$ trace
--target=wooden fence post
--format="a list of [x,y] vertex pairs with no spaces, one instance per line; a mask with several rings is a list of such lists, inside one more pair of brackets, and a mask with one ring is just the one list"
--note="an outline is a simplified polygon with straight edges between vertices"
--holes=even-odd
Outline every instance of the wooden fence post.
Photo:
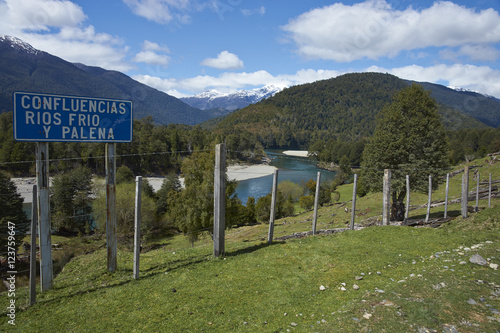
[[410,180],[409,175],[406,175],[406,193],[407,191],[406,199],[405,216],[404,225],[407,225],[408,221],[410,205]]
[[53,271],[51,235],[50,206],[49,172],[49,146],[48,142],[37,142],[36,147],[36,161],[38,213],[39,231],[40,265],[41,292],[51,289],[53,285]]
[[277,168],[274,172],[273,180],[272,195],[271,205],[270,216],[269,230],[268,237],[268,243],[272,243],[273,240],[274,226],[276,208],[277,190],[278,176],[278,172]]
[[140,249],[141,227],[141,217],[142,219],[141,210],[141,206],[142,200],[141,202],[142,186],[142,177],[137,175],[136,180],[135,207],[135,218],[134,251],[133,274],[134,279],[138,279],[140,270],[140,255],[141,247]]
[[226,155],[226,143],[216,144],[215,151],[215,159],[214,182],[214,256],[218,257],[224,254],[225,250],[225,220],[226,198],[225,167]]
[[489,189],[488,194],[489,192],[488,197],[488,208],[491,208],[491,202],[492,186],[492,177],[490,172],[489,177]]
[[430,212],[432,196],[432,177],[433,176],[429,175],[429,179],[428,194],[428,199],[427,210],[425,222],[428,222],[430,216]]
[[318,171],[317,174],[317,178],[315,194],[314,210],[313,221],[313,225],[312,234],[315,235],[316,233],[317,221],[318,209],[320,190],[321,174],[322,173]]
[[354,230],[355,217],[356,203],[357,185],[358,178],[358,174],[354,174],[353,193],[352,200],[351,217],[350,226],[350,230]]
[[383,208],[382,225],[389,225],[390,223],[391,209],[391,191],[390,187],[391,175],[391,169],[385,169],[384,171],[383,186]]
[[36,302],[36,239],[37,229],[36,229],[38,213],[37,202],[37,186],[33,184],[32,202],[31,221],[30,254],[30,285],[29,290],[30,306]]
[[479,208],[479,194],[480,178],[480,174],[479,169],[476,175],[477,176],[476,187],[476,202],[474,210],[476,212],[478,212]]
[[445,198],[444,218],[446,219],[447,217],[448,204],[449,196],[449,173],[447,173],[446,180]]
[[468,187],[469,179],[469,168],[470,167],[466,166],[464,168],[464,172],[462,176],[462,190],[461,211],[463,219],[468,217],[468,191],[469,185]]
[[105,160],[106,170],[106,205],[107,209],[106,216],[107,251],[107,268],[109,272],[115,272],[117,268],[117,246],[116,223],[116,143],[106,143],[106,156]]

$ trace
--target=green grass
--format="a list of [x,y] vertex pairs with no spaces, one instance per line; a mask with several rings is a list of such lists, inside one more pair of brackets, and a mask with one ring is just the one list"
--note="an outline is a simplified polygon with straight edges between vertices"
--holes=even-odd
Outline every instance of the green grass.
[[[27,307],[28,291],[25,287],[16,289],[16,327],[8,325],[5,310],[9,299],[6,293],[0,294],[0,331],[73,332],[138,331],[191,332],[200,331],[223,332],[234,331],[241,332],[416,332],[424,328],[440,332],[453,325],[459,332],[494,332],[500,328],[500,316],[491,311],[500,308],[500,270],[471,264],[468,259],[474,252],[500,265],[500,199],[494,199],[492,208],[482,210],[466,219],[459,217],[437,229],[388,226],[368,228],[331,235],[319,235],[266,244],[268,225],[249,226],[228,230],[226,240],[226,256],[213,259],[211,237],[204,236],[193,248],[183,235],[160,238],[157,249],[141,254],[141,277],[137,280],[132,279],[132,253],[123,246],[118,253],[118,271],[112,274],[106,271],[106,248],[94,249],[100,244],[97,239],[91,252],[82,244],[81,251],[90,253],[73,257],[55,279],[53,289],[37,295],[37,304]],[[351,216],[338,204],[320,209],[317,229],[344,227]],[[298,216],[276,221],[275,237],[311,230],[312,211]],[[370,194],[357,201],[358,213],[357,222],[367,217],[381,215],[380,195]],[[352,185],[339,187],[342,201],[351,200]],[[415,202],[426,202],[427,196],[414,194]],[[495,179],[500,179],[499,167],[490,168],[496,174]],[[468,304],[469,299],[475,299],[476,305]],[[416,210],[411,213],[417,216],[423,212]],[[363,280],[355,280],[355,276],[363,276]],[[436,207],[434,214],[442,214]],[[352,289],[356,283],[360,290]],[[320,291],[322,284],[327,290]]]
[[[119,250],[119,270],[113,274],[106,272],[106,254],[104,250],[74,258],[55,279],[54,289],[39,295],[37,304],[17,311],[16,326],[11,328],[3,314],[1,328],[16,331],[63,331],[67,332],[98,331],[224,331],[270,332],[292,330],[301,332],[318,331],[324,332],[343,331],[357,332],[366,327],[373,331],[410,332],[422,327],[440,330],[447,325],[454,325],[461,331],[494,331],[499,325],[486,303],[499,310],[500,300],[498,296],[490,298],[491,292],[497,290],[489,282],[500,285],[499,270],[468,264],[469,253],[476,252],[500,264],[500,229],[483,230],[480,225],[488,219],[498,226],[500,213],[500,202],[496,201],[495,208],[478,213],[474,217],[440,229],[395,227],[375,227],[328,236],[308,237],[269,245],[260,241],[240,242],[228,241],[226,257],[214,260],[209,244],[172,252],[161,248],[141,255],[141,279],[132,280],[132,253]],[[19,305],[26,301],[28,290],[20,289],[16,298]],[[466,254],[460,247],[469,247],[481,243],[485,245]],[[474,298],[479,304],[473,307],[466,302]],[[446,286],[437,290],[432,287],[442,282]],[[363,273],[365,277],[360,282],[353,279]],[[6,305],[7,298],[5,292],[0,300]],[[346,283],[346,291],[339,290],[341,283]],[[354,283],[359,284],[360,290],[351,289]],[[470,232],[469,228],[475,224],[478,230]],[[366,314],[372,314],[370,320],[362,317]],[[321,285],[327,287],[325,291],[318,290]],[[467,261],[466,265],[459,265],[460,260]],[[486,302],[479,301],[480,296],[486,298]],[[480,326],[466,326],[465,322]],[[439,252],[439,258],[430,258]]]

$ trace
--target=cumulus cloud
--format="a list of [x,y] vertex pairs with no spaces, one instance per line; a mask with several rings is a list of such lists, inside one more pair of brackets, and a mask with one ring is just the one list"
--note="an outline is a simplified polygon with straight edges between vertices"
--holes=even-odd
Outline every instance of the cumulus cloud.
[[429,47],[457,47],[470,44],[476,45],[500,42],[500,14],[492,9],[478,11],[446,1],[436,2],[429,8],[417,10],[410,7],[404,10],[396,10],[384,0],[369,0],[364,2],[351,5],[339,3],[309,11],[291,20],[282,27],[291,41],[296,45],[298,53],[308,59],[325,59],[340,62],[349,62],[360,59],[377,59],[381,57],[393,57],[401,52]]
[[136,62],[140,62],[153,65],[158,65],[167,66],[170,60],[169,56],[161,54],[156,53],[152,51],[142,51],[138,53],[137,53],[135,57],[132,60]]
[[49,34],[22,34],[17,36],[29,43],[36,48],[48,52],[64,59],[70,62],[76,62],[83,63],[87,65],[98,66],[108,69],[123,71],[128,71],[133,67],[124,60],[128,51],[128,47],[123,45],[121,40],[110,35],[95,32],[93,27],[90,26],[84,29],[76,28],[63,28],[59,33]]
[[175,19],[183,23],[188,23],[191,19],[185,12],[191,7],[190,0],[123,0],[126,5],[131,9],[133,13],[137,15],[160,24],[166,24]]
[[171,51],[165,46],[160,46],[159,44],[146,40],[145,40],[142,45],[143,50],[148,51],[160,51],[168,53]]
[[133,67],[124,60],[128,49],[121,39],[105,33],[98,33],[92,25],[85,25],[86,16],[81,7],[70,1],[48,0],[2,0],[0,4],[0,33],[15,36],[29,43],[36,48],[51,53],[71,62],[79,62],[89,65],[99,66],[111,69],[125,71],[129,70]]
[[486,66],[479,66],[467,64],[460,64],[448,65],[441,64],[427,67],[412,65],[395,68],[386,68],[375,66],[368,67],[366,71],[389,73],[405,79],[417,81],[431,82],[435,83],[440,82],[448,82],[448,86],[460,87],[490,95],[500,98],[500,71]]
[[170,61],[170,57],[166,53],[170,52],[168,48],[164,46],[161,46],[158,44],[147,40],[143,42],[142,51],[136,54],[132,60],[136,62],[140,62],[145,63],[150,65],[154,65],[167,66]]
[[240,69],[244,67],[243,61],[236,55],[227,51],[221,51],[216,58],[208,58],[202,61],[201,65],[215,68],[220,69]]
[[0,26],[3,31],[8,30],[14,30],[45,31],[49,31],[51,27],[77,27],[86,17],[81,7],[69,1],[39,0],[26,0],[22,1],[16,0],[5,0],[0,3]]

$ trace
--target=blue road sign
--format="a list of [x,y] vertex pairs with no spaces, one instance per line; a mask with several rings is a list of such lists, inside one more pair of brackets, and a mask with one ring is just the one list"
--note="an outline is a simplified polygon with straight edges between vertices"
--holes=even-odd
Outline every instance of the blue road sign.
[[50,141],[59,142],[75,141],[82,142],[132,142],[132,128],[133,122],[131,101],[108,99],[20,92],[15,92],[13,96],[14,102],[14,139],[20,141],[27,141],[46,142]]

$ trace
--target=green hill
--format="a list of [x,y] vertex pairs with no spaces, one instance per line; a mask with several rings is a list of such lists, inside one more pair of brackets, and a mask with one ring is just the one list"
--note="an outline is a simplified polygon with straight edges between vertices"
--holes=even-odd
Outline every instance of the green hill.
[[[293,148],[304,147],[311,143],[321,139],[326,141],[331,138],[344,141],[354,141],[371,136],[375,127],[377,114],[392,98],[393,94],[411,83],[392,75],[377,73],[352,73],[330,79],[288,88],[268,99],[234,112],[221,120],[214,128],[227,132],[247,131],[256,134],[266,147],[284,147]],[[463,94],[447,88],[447,94],[433,86],[438,101],[443,122],[448,129],[475,128],[483,128],[500,122],[500,102],[493,100],[487,106],[496,105],[496,109],[488,108],[490,122],[481,122],[481,116],[477,119],[454,106]],[[479,102],[473,115],[484,114],[482,106]],[[441,97],[446,96],[448,100]]]

